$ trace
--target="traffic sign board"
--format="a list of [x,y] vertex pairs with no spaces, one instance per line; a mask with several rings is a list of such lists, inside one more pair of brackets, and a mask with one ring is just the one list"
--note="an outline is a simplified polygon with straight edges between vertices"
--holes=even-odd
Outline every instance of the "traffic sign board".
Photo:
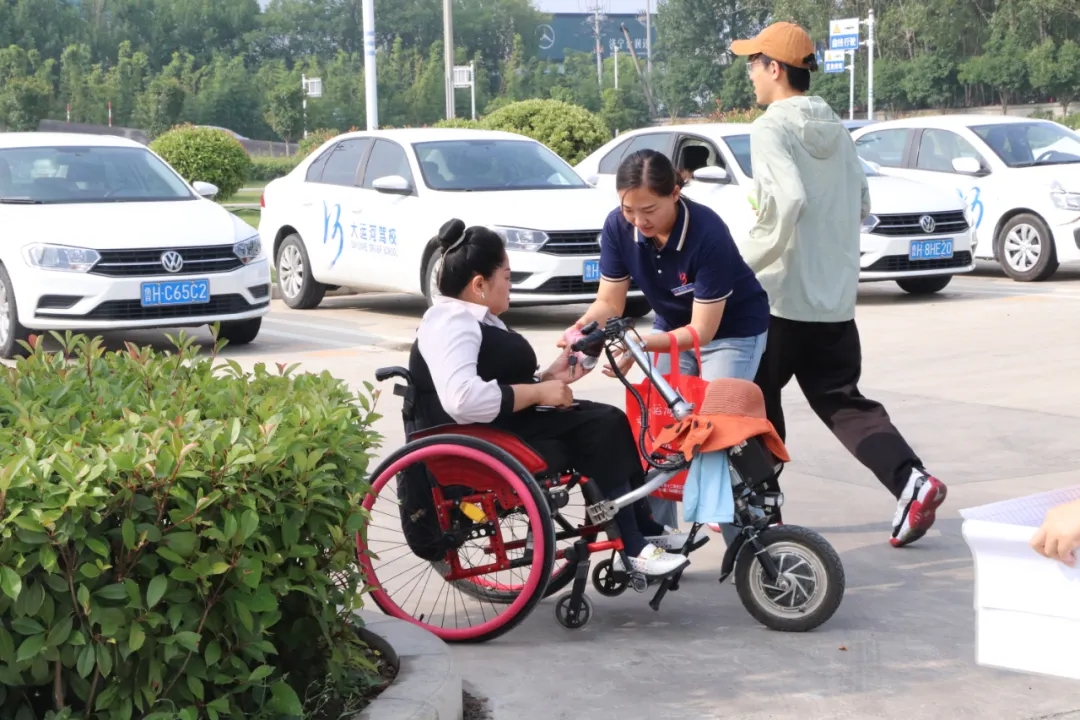
[[830,22],[829,45],[829,50],[853,50],[858,49],[860,40],[859,18],[835,19]]
[[846,51],[842,50],[826,50],[824,61],[824,73],[843,73],[846,69]]

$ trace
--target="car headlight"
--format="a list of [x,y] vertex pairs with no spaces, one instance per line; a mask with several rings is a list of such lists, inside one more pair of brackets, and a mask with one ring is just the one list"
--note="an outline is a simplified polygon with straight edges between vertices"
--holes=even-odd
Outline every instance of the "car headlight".
[[1075,210],[1080,211],[1080,193],[1074,192],[1067,192],[1064,188],[1058,181],[1054,181],[1051,185],[1050,190],[1050,198],[1053,205],[1059,209],[1066,210]]
[[872,232],[880,222],[877,216],[871,214],[861,222],[861,232],[866,233]]
[[548,234],[542,231],[496,226],[489,228],[501,237],[509,250],[530,251],[535,251],[541,248],[549,239]]
[[246,265],[257,259],[262,250],[260,237],[256,235],[234,244],[233,249],[234,254]]
[[39,243],[26,246],[23,250],[24,262],[33,267],[49,270],[86,273],[102,258],[96,250],[85,248]]

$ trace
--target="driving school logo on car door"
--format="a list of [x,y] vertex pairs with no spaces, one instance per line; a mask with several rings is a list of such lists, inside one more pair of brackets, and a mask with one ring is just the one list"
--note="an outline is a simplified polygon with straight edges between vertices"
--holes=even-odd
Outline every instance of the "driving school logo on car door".
[[984,212],[984,207],[980,197],[982,189],[978,186],[973,186],[968,189],[966,195],[963,189],[957,187],[957,193],[964,204],[969,207],[970,212],[973,217],[974,225],[975,229],[979,229],[983,220]]
[[[350,226],[349,246],[354,250],[365,253],[397,257],[397,232],[396,228],[373,224],[353,222]],[[345,233],[340,221],[342,209],[340,203],[329,206],[324,202],[323,225],[324,223],[323,245],[337,241],[337,251],[329,266],[333,268],[343,252],[345,242]],[[334,219],[331,227],[331,218]]]

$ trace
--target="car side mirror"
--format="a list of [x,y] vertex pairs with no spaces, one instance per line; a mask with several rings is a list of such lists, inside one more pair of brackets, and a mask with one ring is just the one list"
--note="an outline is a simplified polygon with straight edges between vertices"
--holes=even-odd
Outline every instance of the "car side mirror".
[[397,175],[391,175],[378,178],[372,184],[373,189],[379,192],[390,194],[408,195],[412,193],[412,187],[404,177]]
[[212,199],[219,193],[219,188],[213,184],[200,181],[193,181],[192,186],[196,193],[202,197]]
[[716,166],[708,166],[697,169],[693,174],[694,179],[709,183],[724,184],[730,183],[732,180],[730,175],[726,169]]
[[951,163],[954,170],[959,173],[974,175],[979,174],[983,169],[981,164],[978,159],[969,157],[961,157],[959,158],[954,158]]

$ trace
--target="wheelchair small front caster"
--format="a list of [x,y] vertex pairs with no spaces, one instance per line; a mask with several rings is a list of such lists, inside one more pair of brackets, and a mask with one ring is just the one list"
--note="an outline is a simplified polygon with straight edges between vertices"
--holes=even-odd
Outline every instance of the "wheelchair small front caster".
[[597,592],[606,597],[616,597],[622,594],[629,586],[625,578],[621,579],[618,578],[613,568],[613,563],[611,559],[601,561],[595,567],[592,574],[592,582]]
[[586,595],[581,595],[581,603],[575,612],[572,608],[572,593],[567,592],[557,600],[555,608],[556,620],[566,629],[579,629],[587,625],[591,618],[592,610],[592,603]]

